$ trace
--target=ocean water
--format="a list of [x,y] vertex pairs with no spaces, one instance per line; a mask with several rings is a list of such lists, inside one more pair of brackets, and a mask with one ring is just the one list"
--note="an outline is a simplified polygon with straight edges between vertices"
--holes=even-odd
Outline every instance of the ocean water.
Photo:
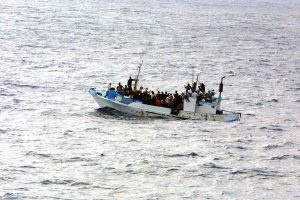
[[[0,3],[0,199],[203,199],[300,199],[300,2],[296,0],[259,0],[249,1],[215,0],[184,1],[170,0],[153,1],[61,0],[11,1],[5,0]],[[193,69],[209,89],[217,89],[221,77],[225,74],[223,109],[242,112],[242,121],[232,123],[180,120],[139,118],[101,109],[97,105],[87,91],[92,86],[102,88],[110,81],[125,83],[129,76],[136,76],[138,63],[144,60],[140,80],[141,84],[154,90],[173,91],[183,91],[183,85],[191,81]]]

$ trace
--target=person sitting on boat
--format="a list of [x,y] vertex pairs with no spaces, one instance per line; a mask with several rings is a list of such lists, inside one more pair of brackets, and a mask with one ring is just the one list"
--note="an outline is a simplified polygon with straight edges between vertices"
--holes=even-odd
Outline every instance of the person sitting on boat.
[[211,96],[212,98],[215,94],[214,88],[211,92]]
[[156,95],[156,106],[161,106],[161,95],[159,90]]
[[110,82],[107,87],[106,95],[107,97],[111,88],[112,83]]
[[173,96],[174,96],[173,100],[174,98],[173,102],[174,108],[178,108],[177,107],[179,104],[180,98],[179,100],[180,97],[177,91],[176,90]]
[[179,94],[178,101],[178,106],[177,106],[179,110],[183,110],[183,105],[184,97],[184,93],[182,92],[180,96]]
[[165,99],[169,96],[168,92],[165,92],[163,98]]
[[165,92],[162,91],[160,94],[160,98],[161,100],[165,100],[166,96],[165,97]]
[[203,100],[201,99],[205,99],[205,95],[201,92],[198,93],[197,101],[200,102]]
[[129,91],[127,85],[125,85],[125,86],[122,91],[122,92],[125,96],[129,96]]
[[138,99],[141,100],[143,99],[143,87],[142,86],[138,89],[140,90],[137,90],[138,95]]
[[151,97],[148,91],[148,88],[147,88],[143,91],[142,92],[142,99],[143,103],[148,104],[149,104]]
[[151,91],[151,105],[156,105],[156,96],[154,91]]
[[123,86],[119,81],[118,85],[121,89],[122,91],[124,87]]
[[186,96],[184,92],[183,91],[179,97],[179,101],[178,104],[182,104],[183,105],[184,100]]
[[189,98],[191,97],[192,93],[192,91],[190,90],[188,90],[185,95],[184,98],[185,99],[188,101],[190,101]]
[[209,89],[208,93],[205,94],[205,101],[208,102],[212,102],[212,97],[211,92]]
[[171,100],[169,96],[167,96],[165,100],[166,104],[169,104]]
[[160,102],[160,106],[165,107],[167,107],[169,105],[167,104],[165,99],[161,99]]
[[123,87],[120,82],[117,87],[117,92],[119,93],[123,93]]
[[133,91],[132,89],[133,99],[140,99],[139,92],[139,91],[134,89]]
[[128,89],[129,98],[134,99],[135,93],[132,89],[131,91]]
[[145,103],[149,105],[151,105],[151,97],[150,92],[146,92],[146,94],[144,95],[146,95],[145,99]]
[[179,96],[178,91],[175,91],[174,96],[174,98],[177,98]]
[[198,95],[196,91],[194,91],[191,96],[192,96],[193,99],[197,99]]
[[167,96],[168,100],[168,106],[169,108],[173,108],[174,103],[173,105],[174,102],[173,95],[171,94],[169,94],[168,98]]

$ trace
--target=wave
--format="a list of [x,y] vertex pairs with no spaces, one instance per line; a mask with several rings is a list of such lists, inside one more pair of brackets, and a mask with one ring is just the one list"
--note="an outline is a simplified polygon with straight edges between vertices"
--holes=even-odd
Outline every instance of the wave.
[[278,103],[280,101],[277,99],[270,99],[272,100],[270,100],[266,101],[271,103],[272,102]]
[[35,85],[23,84],[18,84],[10,83],[12,84],[8,84],[11,86],[23,88],[27,88],[36,89],[43,88],[40,86]]
[[54,180],[44,180],[40,182],[41,184],[46,185],[55,184],[62,185],[71,184],[69,183],[74,183],[74,181],[72,180],[62,180],[56,179]]
[[260,177],[268,178],[269,177],[284,177],[286,176],[282,173],[278,171],[269,170],[265,169],[257,168],[253,168],[255,169],[245,169],[235,170],[230,172],[231,175],[241,175],[245,176],[249,178]]
[[74,162],[81,161],[88,162],[92,162],[93,160],[88,158],[76,157],[72,157],[65,161],[66,162]]
[[172,172],[180,170],[176,168],[175,168],[171,168],[166,171],[168,172]]
[[263,148],[266,150],[267,150],[283,147],[280,145],[274,144],[276,145],[268,145]]
[[269,159],[271,160],[285,160],[289,158],[291,156],[289,155],[284,155],[280,156],[276,156]]
[[21,168],[25,168],[34,169],[37,167],[29,165],[23,165],[25,166],[20,166]]
[[1,96],[7,96],[7,97],[11,96],[15,96],[16,94],[9,93],[5,93],[1,92],[0,95]]
[[295,144],[291,142],[286,142],[282,144],[270,144],[264,147],[265,150],[269,150],[277,148],[281,148],[285,146],[290,146]]
[[217,165],[214,163],[209,162],[211,163],[206,163],[202,165],[204,168],[220,169],[228,169],[228,168]]
[[89,186],[90,184],[86,182],[75,182],[70,185],[72,186]]
[[29,156],[36,156],[45,158],[49,158],[53,156],[51,154],[47,154],[39,153],[32,151],[30,151],[28,152],[24,155]]
[[6,129],[1,129],[0,127],[0,133],[7,133],[9,131]]
[[277,127],[266,127],[264,126],[259,128],[262,130],[266,130],[275,131],[285,131],[281,128]]
[[0,199],[4,199],[2,200],[7,199],[20,199],[19,195],[14,193],[6,192],[8,193],[6,193],[1,197],[0,195],[1,198]]
[[293,158],[297,160],[300,160],[300,155],[294,155]]
[[196,157],[201,156],[199,154],[192,152],[191,153],[183,154],[178,154],[168,155],[164,155],[167,157]]

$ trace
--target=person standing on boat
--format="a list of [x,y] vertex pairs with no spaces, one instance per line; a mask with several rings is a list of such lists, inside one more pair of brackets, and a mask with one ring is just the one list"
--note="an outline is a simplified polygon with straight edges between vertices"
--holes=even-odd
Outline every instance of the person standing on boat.
[[197,82],[194,82],[192,88],[192,92],[195,92],[197,88]]
[[137,81],[137,79],[132,79],[131,75],[128,80],[127,85],[130,92],[132,89],[132,83],[133,81]]
[[192,88],[190,84],[188,83],[186,87],[185,85],[186,93],[186,95],[191,88]]
[[205,93],[205,87],[204,83],[201,83],[200,85],[201,91],[204,95]]

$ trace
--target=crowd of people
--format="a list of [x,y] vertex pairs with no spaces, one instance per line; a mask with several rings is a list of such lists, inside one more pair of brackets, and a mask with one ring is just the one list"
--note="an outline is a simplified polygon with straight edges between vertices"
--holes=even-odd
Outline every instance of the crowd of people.
[[[130,77],[126,85],[124,87],[120,82],[116,88],[116,92],[123,95],[128,96],[133,99],[142,101],[142,103],[150,105],[160,106],[170,108],[173,110],[178,110],[178,111],[183,109],[183,102],[185,98],[188,102],[190,98],[198,99],[197,101],[205,100],[206,101],[213,102],[214,90],[206,92],[205,89],[205,85],[201,82],[198,87],[197,81],[191,85],[188,83],[185,87],[185,91],[180,94],[175,90],[175,93],[171,93],[160,91],[155,92],[150,90],[147,88],[139,87],[138,89],[136,86],[138,80],[134,79]],[[112,87],[110,82],[107,88],[107,94]],[[135,82],[134,86],[131,84]]]

